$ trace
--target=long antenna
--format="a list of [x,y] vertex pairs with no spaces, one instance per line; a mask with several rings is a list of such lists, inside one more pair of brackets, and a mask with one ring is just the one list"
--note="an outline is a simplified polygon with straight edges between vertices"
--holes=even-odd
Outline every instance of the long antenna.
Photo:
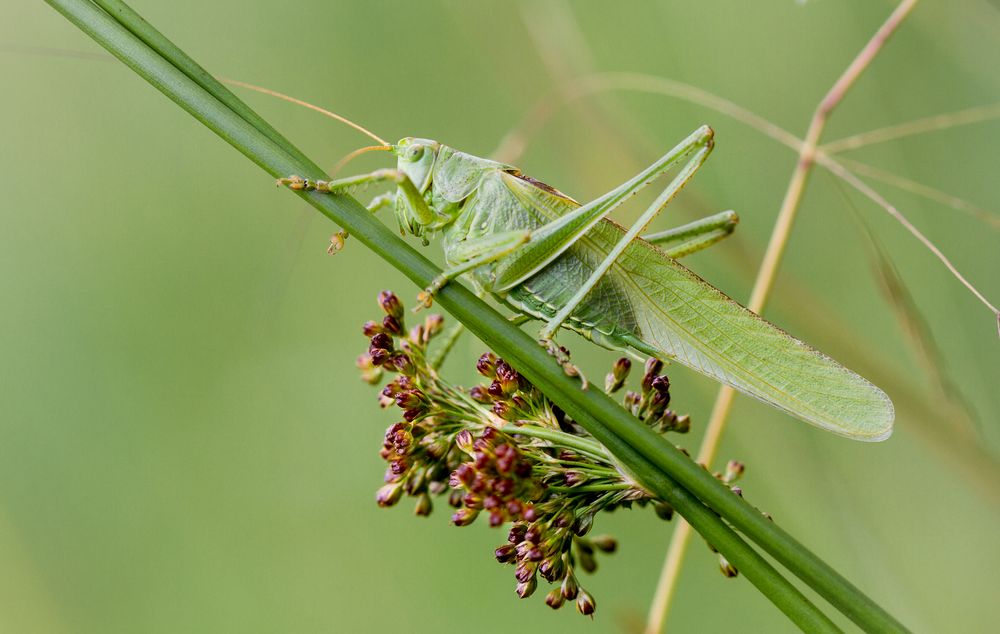
[[366,135],[376,141],[382,146],[389,146],[390,143],[358,124],[342,116],[323,108],[282,93],[263,87],[232,79],[219,77],[219,80],[225,83],[269,95],[313,110],[343,123]]
[[339,160],[329,173],[329,177],[332,177],[342,169],[345,165],[356,157],[365,153],[376,151],[392,151],[393,147],[387,144],[383,145],[368,146],[357,149],[349,153]]

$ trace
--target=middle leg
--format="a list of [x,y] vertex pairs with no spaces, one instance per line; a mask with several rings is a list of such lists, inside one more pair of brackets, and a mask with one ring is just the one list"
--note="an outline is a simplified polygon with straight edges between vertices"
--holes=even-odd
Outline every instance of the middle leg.
[[697,149],[672,181],[611,250],[590,276],[571,298],[539,332],[539,340],[550,352],[554,353],[559,350],[552,340],[558,329],[581,303],[631,242],[638,237],[683,187],[705,161],[713,146],[711,129],[707,128],[690,147]]

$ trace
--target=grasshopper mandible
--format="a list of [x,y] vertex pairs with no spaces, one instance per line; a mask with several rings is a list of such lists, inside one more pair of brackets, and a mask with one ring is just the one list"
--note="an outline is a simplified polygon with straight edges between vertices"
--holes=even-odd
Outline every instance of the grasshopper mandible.
[[[374,148],[393,152],[397,157],[397,167],[330,181],[313,181],[293,176],[278,181],[293,188],[335,193],[383,181],[395,185],[395,192],[378,196],[367,206],[373,212],[392,205],[400,230],[424,239],[437,234],[442,238],[447,268],[419,297],[428,306],[434,293],[451,280],[463,274],[480,293],[487,293],[524,317],[545,321],[538,338],[556,357],[561,355],[553,340],[559,327],[571,328],[601,346],[678,362],[816,426],[857,440],[878,441],[891,435],[894,407],[885,393],[870,382],[743,307],[675,260],[726,237],[736,223],[736,215],[729,211],[644,239],[639,236],[695,173],[713,148],[713,130],[704,125],[635,177],[585,205],[509,165],[471,155],[429,139],[407,137],[397,143]],[[677,175],[628,231],[606,217],[635,193],[678,164]]]

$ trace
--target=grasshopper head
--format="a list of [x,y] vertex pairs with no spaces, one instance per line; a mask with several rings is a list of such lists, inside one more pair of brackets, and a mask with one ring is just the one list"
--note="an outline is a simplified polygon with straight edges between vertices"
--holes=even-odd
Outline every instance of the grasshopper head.
[[440,146],[438,142],[432,140],[410,137],[401,140],[393,147],[397,157],[397,168],[406,174],[419,191],[424,192],[430,185],[432,171]]

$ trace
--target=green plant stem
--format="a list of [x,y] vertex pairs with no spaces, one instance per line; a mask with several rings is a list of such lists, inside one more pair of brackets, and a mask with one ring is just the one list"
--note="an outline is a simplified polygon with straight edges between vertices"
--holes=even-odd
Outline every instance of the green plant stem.
[[517,434],[547,440],[556,444],[560,444],[577,450],[598,460],[607,460],[608,456],[600,445],[586,439],[557,430],[528,425],[520,425],[510,424],[502,427],[501,431],[510,434]]
[[556,492],[578,493],[603,492],[629,490],[634,490],[633,486],[629,484],[595,484],[593,485],[584,485],[575,487],[555,486],[548,487],[548,490]]
[[[638,477],[644,486],[666,500],[761,591],[799,626],[809,631],[837,631],[833,623],[729,527],[720,515],[754,541],[863,628],[870,631],[906,631],[893,618],[821,560],[658,435],[641,424],[602,392],[582,389],[535,341],[461,285],[452,283],[440,291],[437,301],[490,347],[507,360],[587,430]],[[88,0],[46,0],[49,4],[161,91],[274,177],[297,173],[313,179],[325,176],[313,162],[298,157],[289,144],[272,139],[207,91],[167,58],[151,49],[130,31],[136,18],[119,13],[120,24]],[[354,198],[311,192],[298,192],[301,197],[395,267],[418,286],[425,287],[441,271],[372,216]]]

